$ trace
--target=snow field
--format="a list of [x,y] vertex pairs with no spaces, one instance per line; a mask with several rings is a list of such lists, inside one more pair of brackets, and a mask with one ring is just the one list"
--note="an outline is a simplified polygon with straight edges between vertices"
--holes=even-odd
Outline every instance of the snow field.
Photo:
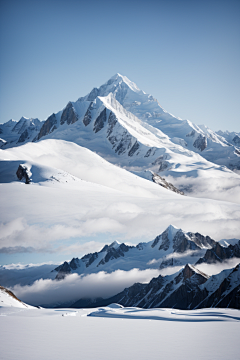
[[[167,310],[168,315],[162,320],[153,320],[144,318],[144,313],[167,313],[162,309],[149,310],[135,309],[113,309],[106,308],[106,312],[124,312],[123,318],[99,318],[85,315],[97,309],[70,311],[65,309],[51,310],[33,310],[17,311],[1,316],[0,336],[1,340],[1,360],[30,360],[34,359],[38,360],[49,359],[53,360],[72,359],[80,357],[85,360],[130,360],[134,359],[145,360],[165,359],[172,360],[194,359],[215,360],[238,359],[240,349],[239,340],[240,321],[225,318],[225,321],[216,321],[215,315],[207,315],[209,321],[187,321],[187,311],[181,321],[176,320],[177,315],[173,315],[172,322],[170,314],[171,310]],[[143,313],[142,318],[129,319],[127,314],[135,312]],[[222,313],[235,315],[237,312],[239,320],[239,310],[221,310]],[[75,316],[62,316],[62,313],[75,314]],[[216,315],[219,309],[215,310],[210,312]],[[0,316],[4,314],[0,308]]]

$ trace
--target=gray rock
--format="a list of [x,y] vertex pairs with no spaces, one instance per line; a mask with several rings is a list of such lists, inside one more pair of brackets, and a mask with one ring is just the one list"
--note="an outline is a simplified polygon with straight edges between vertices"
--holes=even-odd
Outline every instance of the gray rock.
[[28,131],[26,128],[24,131],[20,136],[18,142],[19,143],[25,142],[28,138],[29,136]]
[[167,189],[179,194],[184,195],[184,192],[183,192],[178,189],[172,184],[168,182],[162,177],[158,175],[155,173],[153,173],[152,177],[152,181],[157,184]]
[[31,180],[29,174],[28,168],[24,165],[20,164],[17,170],[16,174],[19,180],[25,179],[25,184],[30,184],[31,182]]
[[78,116],[75,111],[71,102],[69,102],[63,111],[60,121],[61,126],[62,125],[63,125],[66,121],[68,125],[75,123],[78,120]]
[[94,126],[93,131],[96,133],[100,131],[104,126],[107,119],[106,108],[104,108],[104,109],[97,118],[94,123]]
[[201,134],[199,134],[199,135],[195,141],[194,140],[193,146],[199,150],[202,151],[207,148],[207,138]]
[[134,155],[134,153],[138,150],[140,146],[137,140],[136,141],[130,150],[129,149],[128,156],[130,156],[130,157]]
[[93,106],[93,102],[91,102],[84,116],[83,121],[83,122],[85,126],[89,125],[92,119],[91,113]]
[[36,138],[36,140],[38,140],[44,136],[48,135],[48,134],[54,130],[51,130],[57,127],[55,126],[57,123],[56,115],[53,113],[52,115],[48,117],[48,118],[44,123],[42,126],[38,135]]

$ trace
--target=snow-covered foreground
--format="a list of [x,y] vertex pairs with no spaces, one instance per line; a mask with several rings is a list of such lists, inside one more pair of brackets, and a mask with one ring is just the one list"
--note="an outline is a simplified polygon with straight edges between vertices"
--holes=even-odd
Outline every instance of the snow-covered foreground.
[[228,309],[206,309],[194,311],[184,311],[169,309],[157,309],[145,310],[137,308],[122,308],[117,305],[113,305],[107,308],[74,310],[62,309],[25,309],[9,307],[0,308],[1,325],[0,329],[1,347],[1,360],[33,360],[48,359],[55,360],[80,358],[85,360],[156,359],[203,359],[207,360],[222,359],[238,359],[240,350],[239,340],[240,322],[240,311]]

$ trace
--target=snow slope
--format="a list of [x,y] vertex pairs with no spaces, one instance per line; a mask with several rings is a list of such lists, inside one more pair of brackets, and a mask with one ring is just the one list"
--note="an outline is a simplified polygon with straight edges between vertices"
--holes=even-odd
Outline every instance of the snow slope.
[[15,296],[12,292],[5,288],[1,286],[0,287],[0,308],[5,307],[23,308],[24,309],[29,308],[27,309],[32,309],[35,308],[31,306],[24,303]]
[[[99,250],[105,244],[121,238],[121,242],[125,240],[137,243],[141,241],[149,241],[153,239],[168,227],[170,223],[192,232],[200,232],[208,235],[217,240],[224,238],[239,238],[239,204],[201,199],[179,195],[160,186],[136,176],[118,167],[111,164],[89,150],[72,143],[60,140],[46,140],[0,151],[0,169],[1,246],[2,252],[9,253],[20,251],[49,251],[55,253],[59,251],[68,253],[70,258],[84,253]],[[16,174],[19,164],[25,164],[31,173],[32,183],[27,185],[17,179]],[[88,247],[84,245],[88,240],[92,241]]]
[[131,360],[136,358],[140,360],[155,360],[160,356],[165,359],[174,360],[185,360],[186,356],[198,360],[202,359],[211,360],[237,359],[239,354],[239,342],[240,316],[238,310],[224,309],[208,309],[193,311],[184,311],[160,309],[148,310],[137,308],[120,308],[111,306],[107,308],[82,310],[66,309],[51,310],[41,309],[32,310],[28,309],[21,311],[11,308],[11,312],[0,308],[1,324],[0,330],[1,344],[1,355],[3,360],[32,360],[33,356],[35,360],[77,358],[80,353],[82,358],[90,360],[103,360],[122,359]]

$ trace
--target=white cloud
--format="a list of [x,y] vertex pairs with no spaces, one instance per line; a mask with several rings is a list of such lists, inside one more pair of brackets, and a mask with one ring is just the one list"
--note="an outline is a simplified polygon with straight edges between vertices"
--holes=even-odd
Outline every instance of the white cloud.
[[182,176],[179,177],[165,176],[166,180],[171,183],[178,188],[184,191],[186,195],[195,197],[204,198],[203,197],[211,199],[226,201],[240,204],[240,177],[232,176],[228,174],[224,177],[227,174],[221,173],[222,176],[218,178],[211,176],[211,171],[207,176],[203,176],[198,178],[194,177],[190,177]]
[[238,258],[233,258],[220,263],[208,264],[201,263],[203,264],[201,264],[196,266],[196,268],[205,273],[209,275],[214,275],[219,273],[224,270],[233,268],[238,264],[240,263],[240,259]]
[[18,297],[23,301],[34,305],[45,304],[56,304],[60,302],[66,302],[83,298],[89,298],[102,297],[107,298],[118,293],[137,282],[146,283],[150,281],[153,277],[157,277],[160,273],[160,271],[156,269],[149,269],[141,271],[138,269],[133,269],[129,271],[118,270],[111,273],[100,272],[96,274],[92,274],[84,276],[75,274],[71,274],[64,279],[60,281],[48,279],[42,279],[35,281],[31,286],[23,286],[17,285],[12,288],[12,290],[15,294]]

